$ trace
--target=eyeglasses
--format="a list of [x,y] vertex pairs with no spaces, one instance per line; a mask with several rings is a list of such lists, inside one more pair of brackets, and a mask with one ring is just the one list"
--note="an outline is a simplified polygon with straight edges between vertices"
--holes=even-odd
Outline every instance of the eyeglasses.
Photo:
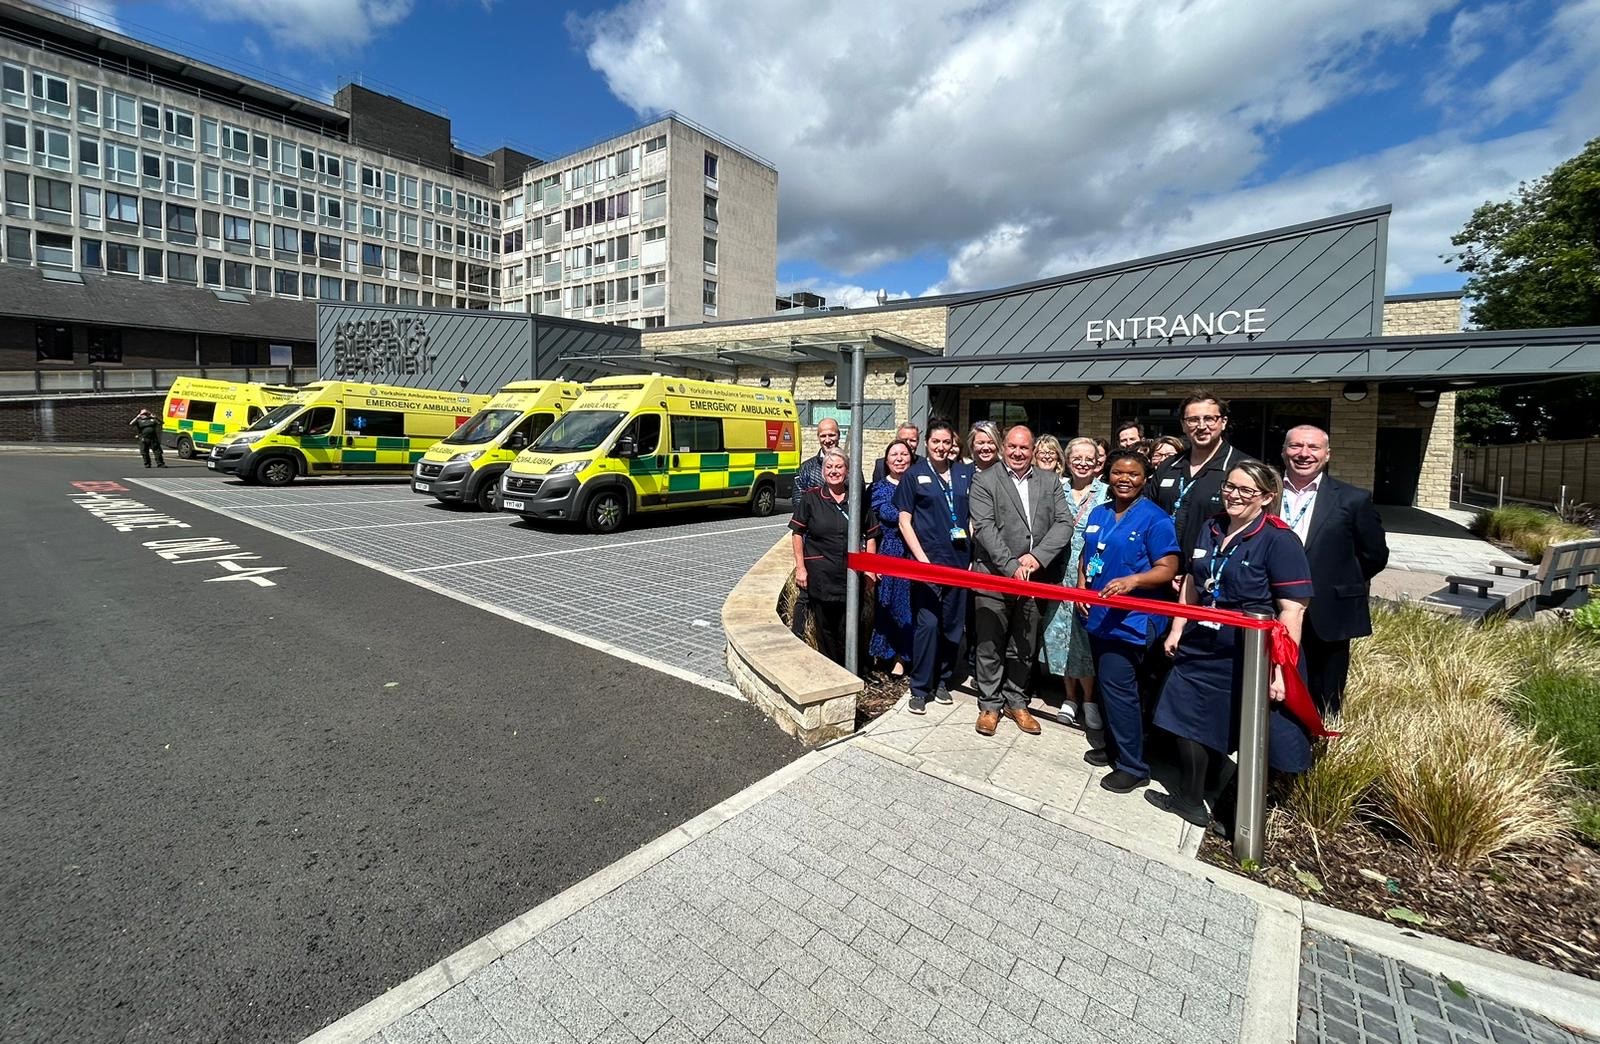
[[1221,487],[1221,493],[1225,496],[1234,496],[1248,499],[1252,499],[1264,495],[1265,491],[1247,486],[1240,486],[1230,483],[1224,483]]
[[1187,427],[1214,426],[1220,425],[1226,418],[1220,415],[1208,415],[1210,416],[1188,417],[1184,417],[1182,421],[1183,425]]

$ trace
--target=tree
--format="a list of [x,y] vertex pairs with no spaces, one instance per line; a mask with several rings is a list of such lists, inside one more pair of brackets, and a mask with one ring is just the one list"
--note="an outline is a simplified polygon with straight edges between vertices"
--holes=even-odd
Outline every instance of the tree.
[[[1600,138],[1595,138],[1579,154],[1533,182],[1521,184],[1511,200],[1481,204],[1452,242],[1459,252],[1445,257],[1469,277],[1464,290],[1474,301],[1470,315],[1474,325],[1490,330],[1600,325]],[[1590,437],[1600,433],[1600,379],[1578,377],[1531,386],[1498,388],[1493,396],[1474,396],[1472,418],[1461,435],[1507,441]]]

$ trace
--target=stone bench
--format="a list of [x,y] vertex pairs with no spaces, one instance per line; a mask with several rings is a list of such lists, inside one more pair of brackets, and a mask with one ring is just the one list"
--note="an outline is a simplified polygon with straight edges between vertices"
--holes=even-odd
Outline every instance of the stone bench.
[[793,571],[793,557],[788,533],[752,567],[734,588],[723,605],[722,621],[727,640],[727,664],[735,685],[746,698],[761,707],[783,730],[812,746],[853,733],[861,680],[798,639],[778,613],[779,599]]

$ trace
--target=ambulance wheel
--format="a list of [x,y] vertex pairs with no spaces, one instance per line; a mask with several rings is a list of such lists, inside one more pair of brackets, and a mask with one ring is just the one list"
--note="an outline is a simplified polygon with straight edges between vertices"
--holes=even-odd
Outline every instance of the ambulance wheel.
[[255,469],[255,480],[262,485],[273,487],[288,485],[296,478],[297,470],[294,460],[287,457],[270,457],[260,462]]
[[771,515],[776,507],[776,499],[775,488],[771,483],[763,482],[756,487],[750,502],[750,514],[755,517],[766,517]]
[[194,459],[196,455],[192,441],[189,437],[184,436],[177,439],[176,449],[178,456],[182,459]]
[[613,532],[620,528],[627,516],[627,501],[624,493],[616,489],[604,489],[590,496],[585,505],[583,512],[583,520],[588,531],[599,534]]
[[480,512],[493,512],[497,510],[496,503],[496,497],[499,480],[499,474],[492,474],[480,479],[472,501]]

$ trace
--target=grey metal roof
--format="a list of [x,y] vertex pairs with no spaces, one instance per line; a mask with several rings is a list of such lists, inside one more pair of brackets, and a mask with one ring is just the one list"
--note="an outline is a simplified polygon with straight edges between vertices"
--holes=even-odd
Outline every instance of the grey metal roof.
[[45,270],[17,264],[0,264],[0,314],[44,321],[72,322],[225,335],[246,338],[309,342],[315,339],[315,303],[234,292],[226,302],[211,290],[110,275],[83,274],[79,282],[46,277]]
[[998,355],[979,358],[946,357],[912,362],[920,382],[926,385],[1113,383],[1156,380],[1176,382],[1293,381],[1356,380],[1459,384],[1525,379],[1547,379],[1600,372],[1600,327],[1525,331],[1481,331],[1400,337],[1344,338],[1313,341],[1136,348],[1108,346],[1100,350]]

